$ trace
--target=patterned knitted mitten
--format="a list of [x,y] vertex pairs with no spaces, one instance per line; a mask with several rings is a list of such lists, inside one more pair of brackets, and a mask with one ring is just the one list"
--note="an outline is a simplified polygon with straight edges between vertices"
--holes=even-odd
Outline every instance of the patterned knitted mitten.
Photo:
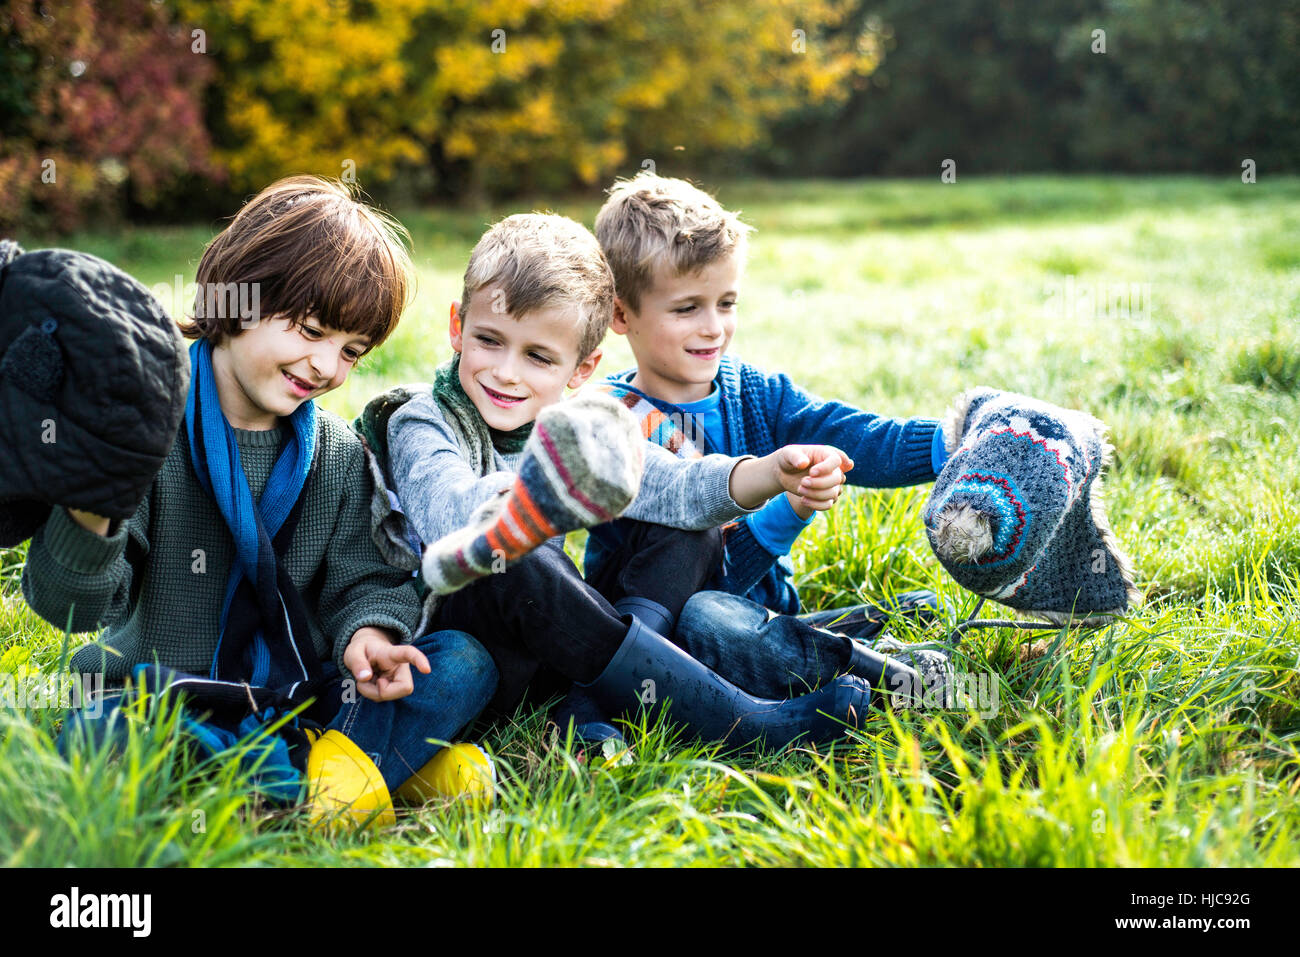
[[644,440],[632,415],[618,402],[603,394],[585,394],[553,405],[541,412],[525,447],[515,482],[488,516],[427,546],[422,565],[424,579],[435,593],[448,594],[489,573],[505,571],[508,566],[556,535],[610,521],[623,513],[638,492],[644,461]]

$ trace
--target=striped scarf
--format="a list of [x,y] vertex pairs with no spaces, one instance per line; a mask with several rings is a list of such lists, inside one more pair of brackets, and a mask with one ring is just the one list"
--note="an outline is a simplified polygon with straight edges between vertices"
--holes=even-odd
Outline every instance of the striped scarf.
[[595,390],[608,394],[629,409],[637,420],[642,436],[646,439],[665,448],[682,458],[693,459],[702,457],[703,453],[682,429],[678,417],[665,414],[643,396],[619,382],[606,380],[590,386]]

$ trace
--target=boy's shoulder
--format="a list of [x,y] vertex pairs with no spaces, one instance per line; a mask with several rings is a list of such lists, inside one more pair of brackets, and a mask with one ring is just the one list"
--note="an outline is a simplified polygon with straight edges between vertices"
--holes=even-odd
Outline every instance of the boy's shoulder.
[[[795,385],[786,373],[770,372],[736,357],[728,354],[723,356],[715,379],[724,397],[738,398],[742,401],[789,388]],[[630,383],[637,372],[636,366],[607,375],[599,384],[604,390],[634,394],[644,398],[660,408],[670,407],[671,403],[645,394]]]
[[382,461],[386,461],[388,456],[388,442],[390,422],[397,417],[400,425],[403,418],[422,406],[420,400],[426,397],[432,402],[432,386],[424,382],[394,387],[371,398],[351,425],[351,430],[363,440],[370,451]]
[[347,469],[355,462],[359,462],[364,455],[361,441],[346,421],[334,413],[318,408],[317,413],[317,468],[326,467],[332,469]]
[[352,450],[360,451],[360,440],[345,420],[336,414],[324,409],[318,408],[317,415],[317,437],[323,448],[327,446],[333,450],[344,451],[351,454]]
[[778,390],[790,387],[793,383],[787,374],[779,372],[772,372],[730,355],[724,355],[721,361],[717,379],[724,391],[746,398],[748,394]]

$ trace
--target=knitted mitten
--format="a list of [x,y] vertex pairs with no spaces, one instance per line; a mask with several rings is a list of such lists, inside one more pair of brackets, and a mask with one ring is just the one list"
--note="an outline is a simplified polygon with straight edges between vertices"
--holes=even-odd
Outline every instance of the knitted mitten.
[[1104,424],[1086,413],[1069,410],[1023,395],[978,387],[959,396],[945,422],[944,437],[950,456],[937,479],[922,513],[930,543],[941,563],[961,586],[1006,605],[1059,624],[1120,615],[1141,599],[1127,558],[1112,533],[1100,495],[1100,476],[1111,455]]
[[631,503],[639,488],[644,458],[644,442],[634,418],[621,404],[603,394],[585,394],[549,407],[540,414],[525,447],[515,482],[492,512],[469,527],[458,530],[429,545],[424,554],[422,569],[425,580],[435,593],[448,595],[474,580],[505,568],[556,535],[613,520]]

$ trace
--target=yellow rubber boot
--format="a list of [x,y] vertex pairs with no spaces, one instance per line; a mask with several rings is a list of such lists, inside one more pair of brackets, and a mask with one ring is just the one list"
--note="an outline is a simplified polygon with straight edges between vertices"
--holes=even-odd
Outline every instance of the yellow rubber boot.
[[388,789],[376,765],[357,745],[339,731],[329,730],[314,739],[307,760],[310,814],[313,825],[328,819],[333,824],[352,822],[356,825],[368,822],[369,826],[386,827],[397,823]]
[[490,806],[494,801],[496,776],[495,767],[488,755],[478,746],[468,743],[456,743],[442,749],[394,793],[397,798],[408,804],[422,804],[435,799],[466,799],[475,804]]

